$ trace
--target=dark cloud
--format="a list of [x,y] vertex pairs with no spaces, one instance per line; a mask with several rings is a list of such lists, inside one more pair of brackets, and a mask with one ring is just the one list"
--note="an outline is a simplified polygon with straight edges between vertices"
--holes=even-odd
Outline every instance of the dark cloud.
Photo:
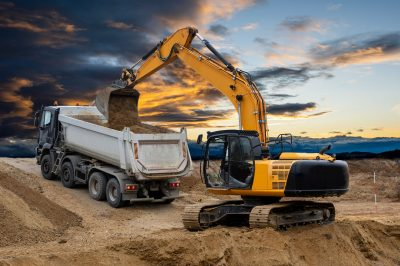
[[214,102],[226,97],[218,90],[214,88],[205,88],[201,90],[200,90],[197,95],[200,99],[203,99],[209,102]]
[[203,126],[210,126],[209,121],[214,120],[226,119],[235,111],[231,109],[229,110],[193,110],[189,112],[182,112],[179,108],[172,106],[156,108],[155,107],[154,111],[159,111],[159,114],[149,115],[141,115],[142,121],[151,122],[163,123],[165,125],[172,127],[199,127],[200,123]]
[[0,139],[0,157],[19,157],[17,158],[26,157],[34,157],[35,153],[36,141],[32,139],[23,139],[7,138],[3,138],[5,139]]
[[279,25],[282,27],[288,30],[296,32],[314,31],[318,31],[317,32],[322,30],[321,26],[321,22],[317,20],[310,17],[304,16],[296,16],[294,17],[288,17]]
[[381,127],[377,128],[373,128],[370,130],[376,131],[380,131],[384,129]]
[[223,37],[228,35],[229,33],[229,29],[223,25],[219,24],[214,24],[209,27],[208,31],[216,35],[221,36]]
[[359,63],[368,63],[380,61],[389,61],[399,57],[400,51],[400,32],[390,32],[392,33],[380,34],[368,33],[355,35],[329,41],[318,44],[310,49],[309,54],[317,61],[335,66],[336,65],[341,65]]
[[[101,1],[95,3],[85,0],[76,3],[69,1],[45,1],[17,1],[0,3],[0,28],[2,39],[0,46],[0,111],[1,137],[14,136],[32,136],[34,133],[30,125],[34,111],[42,105],[50,105],[56,100],[61,104],[80,102],[87,103],[94,99],[95,91],[106,86],[119,77],[121,69],[139,58],[154,46],[157,40],[166,36],[184,22],[199,23],[205,19],[202,7],[207,4],[207,12],[214,13],[212,4],[194,0],[185,1],[175,0],[165,2],[153,1],[121,1],[117,3]],[[161,81],[153,79],[154,85],[158,82],[191,86],[187,81],[194,75],[172,64],[170,72],[171,76]],[[10,90],[10,85],[15,79],[20,82],[26,80],[29,84],[14,87]],[[179,100],[179,96],[170,96],[171,101]],[[209,97],[214,92],[205,92],[203,97]],[[228,10],[227,16],[235,10]],[[178,78],[182,74],[187,76]]]
[[363,129],[358,129],[357,132],[363,132],[365,130]]
[[[267,88],[268,86],[274,89],[279,88],[285,87],[289,86],[300,85],[306,82],[310,79],[319,77],[326,78],[330,78],[334,76],[328,72],[327,72],[325,68],[318,67],[314,67],[309,64],[305,64],[295,67],[277,67],[261,69],[251,72],[253,80],[255,80],[262,90]],[[266,85],[261,81],[265,79],[267,80]]]
[[297,97],[297,95],[285,94],[279,93],[281,94],[274,93],[270,93],[269,92],[268,97],[273,98],[283,99]]
[[316,108],[316,103],[312,102],[308,102],[310,103],[292,103],[278,104],[274,104],[267,106],[267,112],[272,115],[277,115],[294,116],[308,110],[311,110]]
[[351,135],[352,133],[353,132],[349,131],[345,134],[347,135]]

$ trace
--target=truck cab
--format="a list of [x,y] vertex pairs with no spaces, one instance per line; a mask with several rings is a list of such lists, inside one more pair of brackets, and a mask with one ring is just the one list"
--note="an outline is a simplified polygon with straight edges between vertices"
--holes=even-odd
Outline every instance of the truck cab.
[[39,111],[35,112],[35,121],[34,123],[38,130],[38,139],[37,137],[38,144],[36,150],[36,157],[38,164],[40,160],[43,148],[46,149],[50,149],[56,141],[58,134],[58,109],[49,105],[48,107],[44,107]]

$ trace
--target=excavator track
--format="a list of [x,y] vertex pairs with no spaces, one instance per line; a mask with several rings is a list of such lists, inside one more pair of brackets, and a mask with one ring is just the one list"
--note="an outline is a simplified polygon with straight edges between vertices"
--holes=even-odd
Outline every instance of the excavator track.
[[240,200],[238,201],[219,201],[214,203],[204,204],[197,204],[186,207],[183,214],[182,219],[184,227],[191,231],[203,230],[211,226],[223,224],[237,224],[244,225],[248,224],[252,228],[263,228],[270,227],[276,229],[285,229],[290,227],[312,223],[326,224],[335,220],[335,209],[332,203],[304,201],[290,201],[264,205],[255,205],[247,204]]
[[310,223],[317,223],[324,224],[329,223],[335,220],[335,209],[332,203],[313,202],[305,201],[294,201],[290,202],[285,202],[268,205],[255,206],[250,213],[249,222],[250,228],[262,228],[271,227],[277,229],[283,229],[294,226],[302,225]]
[[248,209],[247,212],[251,211],[251,207],[244,205],[242,200],[233,200],[231,201],[218,201],[214,203],[196,204],[189,206],[185,207],[184,212],[182,216],[182,221],[185,228],[190,231],[194,231],[203,230],[213,225],[216,225],[222,219],[226,217],[226,215],[232,215],[239,214],[235,209],[239,208],[240,211],[243,211],[243,208]]
[[194,231],[201,230],[203,229],[200,223],[199,219],[199,215],[201,211],[204,206],[204,204],[195,204],[197,205],[193,205],[185,207],[184,212],[182,217],[182,221],[185,228],[190,231]]

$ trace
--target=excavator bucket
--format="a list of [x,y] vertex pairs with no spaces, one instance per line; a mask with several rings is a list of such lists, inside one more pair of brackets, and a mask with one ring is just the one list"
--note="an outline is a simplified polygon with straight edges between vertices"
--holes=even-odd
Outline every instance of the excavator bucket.
[[110,126],[114,126],[111,124],[120,125],[131,125],[138,122],[138,104],[140,93],[136,90],[132,88],[120,87],[114,84],[98,92],[95,100],[95,104],[98,110],[106,117],[109,122]]

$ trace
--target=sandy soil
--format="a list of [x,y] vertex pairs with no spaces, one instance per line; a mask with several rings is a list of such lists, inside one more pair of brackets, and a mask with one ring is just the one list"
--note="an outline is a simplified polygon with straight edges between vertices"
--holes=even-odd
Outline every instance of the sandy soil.
[[[323,226],[309,225],[290,229],[286,231],[275,231],[271,229],[256,229],[225,227],[221,226],[200,232],[189,232],[183,229],[180,218],[184,207],[188,204],[210,200],[212,196],[207,194],[199,178],[197,163],[192,176],[182,179],[182,190],[185,196],[170,205],[152,204],[137,204],[121,209],[113,209],[105,202],[98,202],[91,199],[85,186],[74,189],[63,188],[59,181],[48,181],[41,177],[39,168],[32,159],[18,159],[0,158],[0,265],[55,265],[72,264],[107,265],[111,264],[130,265],[315,265],[400,265],[400,204],[398,194],[398,188],[400,176],[400,161],[382,160],[363,160],[350,162],[351,176],[351,189],[348,195],[334,200],[337,211],[337,222]],[[371,181],[372,171],[376,171],[378,179],[378,206],[373,205],[373,195],[374,187]]]

